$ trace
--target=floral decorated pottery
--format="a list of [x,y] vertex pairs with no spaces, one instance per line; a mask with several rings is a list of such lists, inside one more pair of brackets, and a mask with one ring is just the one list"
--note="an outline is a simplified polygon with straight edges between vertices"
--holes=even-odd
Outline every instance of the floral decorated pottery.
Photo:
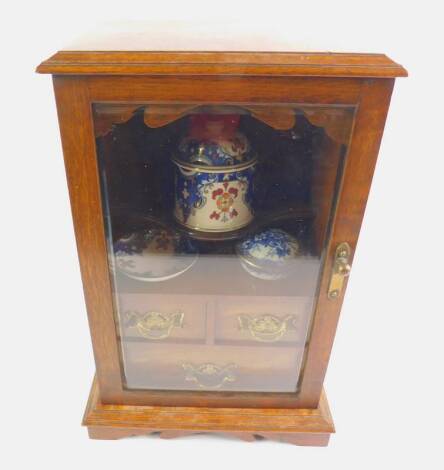
[[142,281],[153,282],[171,279],[190,269],[197,260],[198,252],[192,241],[177,233],[159,226],[136,231],[121,238],[114,244],[114,266],[121,272],[131,278]]
[[251,236],[236,245],[236,251],[240,259],[243,268],[254,277],[265,280],[278,280],[286,277],[291,273],[295,266],[295,262],[300,250],[298,241],[292,236],[286,232],[280,229],[269,229]]
[[237,130],[239,117],[235,115],[222,115],[196,114],[191,117],[191,127],[189,135],[182,140],[173,159],[176,168],[175,183],[175,217],[178,222],[191,229],[207,232],[226,232],[238,229],[250,223],[253,218],[252,202],[253,198],[253,177],[257,160],[246,137]]

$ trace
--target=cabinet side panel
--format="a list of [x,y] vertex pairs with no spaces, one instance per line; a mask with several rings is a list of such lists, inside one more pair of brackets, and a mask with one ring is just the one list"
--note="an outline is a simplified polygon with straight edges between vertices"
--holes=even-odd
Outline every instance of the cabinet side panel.
[[64,77],[57,76],[53,78],[69,193],[86,304],[92,338],[99,385],[102,399],[118,401],[122,387],[118,348],[113,313],[112,295],[108,269],[96,156],[90,103],[86,78],[71,76]]
[[332,232],[328,246],[323,275],[320,285],[317,305],[312,326],[310,347],[306,358],[300,396],[300,407],[315,408],[319,402],[324,378],[330,355],[345,290],[335,299],[329,299],[327,295],[329,281],[332,271],[335,250],[341,242],[347,242],[351,246],[352,256],[355,250],[370,188],[394,83],[394,79],[370,80],[364,81],[346,162],[334,220],[332,226]]

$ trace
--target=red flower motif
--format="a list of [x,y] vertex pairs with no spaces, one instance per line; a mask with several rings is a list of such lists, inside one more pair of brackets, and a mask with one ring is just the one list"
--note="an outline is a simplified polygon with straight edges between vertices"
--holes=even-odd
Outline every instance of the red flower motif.
[[170,240],[165,232],[162,232],[155,240],[156,244],[156,248],[160,250],[167,250],[170,244]]
[[209,215],[210,219],[214,219],[219,220],[219,219],[223,222],[238,216],[238,212],[233,207],[236,198],[238,197],[239,191],[236,187],[230,187],[230,182],[224,181],[222,185],[224,189],[220,188],[212,192],[212,199],[216,201],[218,211],[214,211]]
[[232,194],[234,197],[235,199],[238,195],[238,189],[236,188],[231,187],[228,191],[228,193]]
[[218,189],[213,191],[212,193],[212,197],[213,201],[217,197],[223,194],[223,192],[224,192],[222,188],[220,188]]

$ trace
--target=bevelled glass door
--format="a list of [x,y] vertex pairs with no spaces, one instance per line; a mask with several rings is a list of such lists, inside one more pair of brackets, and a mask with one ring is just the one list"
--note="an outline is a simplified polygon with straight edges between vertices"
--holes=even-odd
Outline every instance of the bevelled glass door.
[[128,390],[186,390],[254,392],[297,392],[302,375],[325,250],[355,108],[340,106],[246,104],[229,106],[186,104],[126,103],[94,104],[93,112],[97,138],[97,149],[110,271],[113,286],[116,334],[119,339],[124,385]]

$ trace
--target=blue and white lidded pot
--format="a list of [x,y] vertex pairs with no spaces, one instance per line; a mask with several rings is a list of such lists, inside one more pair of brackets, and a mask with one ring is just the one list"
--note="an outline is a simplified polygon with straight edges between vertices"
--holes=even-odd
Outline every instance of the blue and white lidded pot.
[[255,234],[240,242],[236,246],[236,252],[244,269],[254,277],[265,280],[279,280],[287,277],[296,269],[297,261],[300,251],[298,240],[284,230],[271,228],[259,233]]
[[172,158],[175,168],[175,205],[174,216],[179,223],[194,230],[208,232],[229,232],[248,225],[254,217],[252,205],[254,189],[253,179],[257,159],[246,137],[237,129],[240,116],[232,115],[197,114],[190,117],[190,133],[180,142],[177,153]]

